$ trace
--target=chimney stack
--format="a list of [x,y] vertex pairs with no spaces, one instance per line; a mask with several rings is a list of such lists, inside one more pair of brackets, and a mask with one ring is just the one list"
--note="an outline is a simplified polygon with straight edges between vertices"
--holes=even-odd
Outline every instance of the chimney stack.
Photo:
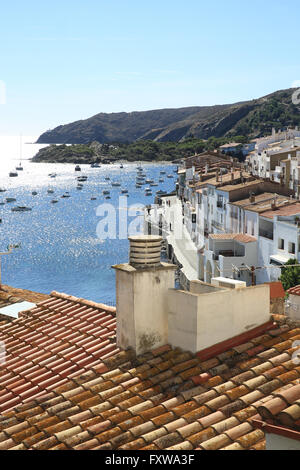
[[251,205],[253,203],[255,203],[256,197],[255,199],[255,194],[254,193],[250,193],[250,201]]
[[161,253],[162,237],[153,235],[129,236],[130,248],[130,258],[129,263],[113,266],[116,271],[116,296],[117,318],[117,345],[123,349],[131,348],[139,355],[168,343],[168,315],[167,296],[169,289],[174,288],[176,266],[171,264],[163,263],[160,258]]

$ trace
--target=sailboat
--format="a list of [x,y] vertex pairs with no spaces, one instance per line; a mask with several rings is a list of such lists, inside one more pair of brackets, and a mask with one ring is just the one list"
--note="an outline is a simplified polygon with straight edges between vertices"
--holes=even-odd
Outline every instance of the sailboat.
[[20,137],[20,160],[19,167],[18,165],[15,169],[18,171],[23,171],[22,160],[22,134]]

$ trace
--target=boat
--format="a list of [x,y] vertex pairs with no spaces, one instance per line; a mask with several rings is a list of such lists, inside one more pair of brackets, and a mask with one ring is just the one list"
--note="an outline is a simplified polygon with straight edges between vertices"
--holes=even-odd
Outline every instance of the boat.
[[6,192],[8,190],[1,188],[0,187],[0,192]]
[[58,175],[55,173],[50,173],[48,176],[52,178],[54,178]]
[[136,185],[136,189],[141,189],[142,186],[137,184]]
[[114,187],[120,187],[121,185],[121,183],[115,182],[113,182],[112,185]]
[[18,165],[15,169],[18,171],[23,171],[23,168],[20,161],[19,167]]
[[54,190],[52,189],[48,189],[47,192],[49,194],[53,194],[54,192]]
[[124,167],[122,163],[120,166],[120,169],[123,169]]
[[159,185],[156,183],[150,183],[151,188],[152,187],[155,187]]
[[108,181],[110,180],[110,177],[105,177],[105,180]]
[[154,183],[154,180],[150,179],[146,179],[145,181],[147,184]]
[[127,194],[128,192],[128,190],[126,189],[124,189],[120,192],[123,194]]
[[160,174],[165,175],[166,173],[166,171],[162,171],[164,170],[160,171]]
[[58,202],[58,200],[54,199],[50,202],[53,204],[59,203]]
[[164,194],[164,191],[160,190],[159,189],[156,193],[157,195]]
[[105,199],[107,199],[107,200],[112,198],[110,196],[106,196]]
[[62,195],[61,198],[70,198],[71,197],[70,194],[66,193]]
[[83,185],[78,184],[77,186],[77,190],[82,190],[83,189]]
[[5,199],[7,203],[14,202],[16,201],[16,199],[11,197],[9,197]]
[[3,202],[0,202],[1,207],[2,206],[5,205],[5,202],[1,201]]
[[167,178],[174,178],[174,176],[172,175],[167,175]]
[[152,196],[152,192],[145,192],[145,196]]
[[28,207],[24,206],[15,206],[17,207],[13,207],[11,210],[11,211],[16,212],[22,212],[31,211],[32,209]]
[[88,177],[86,176],[79,176],[81,177],[77,177],[77,181],[83,182],[87,181]]
[[75,167],[75,171],[81,171],[81,169],[79,165],[76,165]]
[[36,196],[38,193],[35,191],[33,191],[32,194],[34,196]]
[[92,163],[91,166],[91,168],[100,168],[100,165],[97,163]]
[[163,183],[164,181],[164,179],[159,179],[159,183]]
[[12,170],[9,174],[9,177],[17,177],[18,175],[18,173],[13,171]]
[[97,198],[95,197],[91,197],[91,200],[97,200]]
[[108,190],[103,190],[103,195],[109,195],[110,193],[110,191]]

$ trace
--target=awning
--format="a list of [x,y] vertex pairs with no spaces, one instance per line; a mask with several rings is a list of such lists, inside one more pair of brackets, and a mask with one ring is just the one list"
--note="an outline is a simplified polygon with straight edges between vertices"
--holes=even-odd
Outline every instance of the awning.
[[271,262],[272,260],[274,261],[278,264],[282,264],[282,265],[286,264],[289,260],[290,258],[291,260],[291,255],[279,254],[275,254],[277,255],[271,255],[270,258]]

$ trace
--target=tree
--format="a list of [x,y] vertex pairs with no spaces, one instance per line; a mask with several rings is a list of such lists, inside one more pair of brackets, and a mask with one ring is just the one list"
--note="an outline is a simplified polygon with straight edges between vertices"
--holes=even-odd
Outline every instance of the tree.
[[[294,267],[282,268],[282,273],[280,278],[279,279],[282,283],[284,288],[286,291],[292,287],[294,287],[300,284],[300,267],[296,266]],[[291,266],[297,264],[298,264],[297,260],[293,259],[289,259],[285,266]]]

